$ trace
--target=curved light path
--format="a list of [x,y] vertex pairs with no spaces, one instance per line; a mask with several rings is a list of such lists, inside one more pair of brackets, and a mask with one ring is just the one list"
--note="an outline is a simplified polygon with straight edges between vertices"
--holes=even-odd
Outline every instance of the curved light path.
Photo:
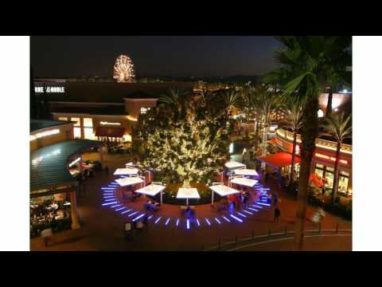
[[[212,227],[224,224],[239,224],[243,223],[256,213],[266,208],[270,208],[268,201],[267,193],[271,188],[266,188],[260,183],[256,183],[255,188],[260,195],[257,200],[253,202],[246,207],[238,211],[230,212],[229,214],[207,217],[198,217],[193,222],[189,219],[179,217],[159,215],[151,215],[148,217],[148,221],[160,226],[168,227],[173,226],[171,227],[190,229],[205,226]],[[103,198],[102,206],[106,208],[111,208],[117,213],[133,221],[143,220],[145,213],[144,211],[130,208],[117,197],[116,193],[119,186],[114,180],[106,186],[101,187]]]

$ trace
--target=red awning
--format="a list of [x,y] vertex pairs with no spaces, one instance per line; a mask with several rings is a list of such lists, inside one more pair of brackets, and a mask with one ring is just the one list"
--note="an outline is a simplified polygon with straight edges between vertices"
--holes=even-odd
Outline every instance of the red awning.
[[270,140],[269,139],[268,144],[278,145],[277,144],[277,140],[278,139],[274,138]]
[[[259,157],[258,160],[275,167],[282,167],[286,166],[291,165],[292,157],[292,155],[288,153],[284,152],[278,152],[280,153],[273,154],[263,157]],[[299,156],[295,156],[295,163],[300,163],[301,160]]]
[[323,179],[319,176],[317,174],[313,173],[314,174],[311,174],[310,178],[310,182],[314,184],[316,187],[321,188],[323,187],[324,183]]
[[125,128],[121,127],[108,127],[104,126],[102,127],[97,127],[96,132],[96,136],[103,137],[123,137],[123,136],[125,132]]

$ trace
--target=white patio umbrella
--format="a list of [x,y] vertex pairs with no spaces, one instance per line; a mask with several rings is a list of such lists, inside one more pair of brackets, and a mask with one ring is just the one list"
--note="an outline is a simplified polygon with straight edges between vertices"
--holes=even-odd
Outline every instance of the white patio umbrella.
[[114,175],[124,175],[133,176],[137,176],[139,171],[137,168],[117,168],[114,173]]
[[258,181],[259,180],[255,180],[242,177],[236,177],[229,182],[232,183],[244,186],[250,187],[254,187]]
[[153,196],[158,195],[156,194],[160,193],[160,201],[162,206],[163,200],[163,191],[165,188],[165,186],[158,184],[151,184],[136,190],[135,192],[146,195]]
[[144,180],[139,177],[126,177],[124,178],[117,179],[115,180],[121,187],[133,185],[140,183],[144,183]]
[[225,167],[229,169],[245,168],[246,168],[246,165],[242,163],[235,161],[229,161],[225,163]]
[[258,176],[258,174],[256,170],[252,169],[248,169],[244,168],[246,169],[235,169],[234,172],[235,175],[248,176]]
[[194,199],[199,199],[200,197],[200,196],[196,188],[185,188],[181,187],[183,188],[179,188],[176,198],[179,199],[186,199],[186,203],[188,207],[189,204],[188,203],[189,198]]
[[215,192],[221,196],[224,197],[229,195],[234,194],[240,193],[240,191],[232,188],[225,185],[220,184],[218,185],[213,185],[209,187],[212,191],[211,196],[211,204],[215,203],[214,202],[214,194]]

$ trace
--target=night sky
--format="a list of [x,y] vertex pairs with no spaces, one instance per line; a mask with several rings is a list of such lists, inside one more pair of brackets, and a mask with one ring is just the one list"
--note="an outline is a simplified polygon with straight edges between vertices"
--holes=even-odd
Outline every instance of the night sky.
[[126,54],[130,56],[134,63],[137,76],[187,76],[206,77],[242,75],[259,75],[272,69],[276,66],[273,51],[281,46],[273,37],[239,36],[136,36],[110,37],[62,37],[31,37],[31,64],[34,70],[35,77],[75,77],[83,75],[94,75],[112,77],[113,66],[117,55]]

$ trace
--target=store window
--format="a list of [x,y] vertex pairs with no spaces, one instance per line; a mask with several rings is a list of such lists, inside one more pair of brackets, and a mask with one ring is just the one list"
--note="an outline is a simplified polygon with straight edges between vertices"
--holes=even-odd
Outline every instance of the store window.
[[93,128],[84,127],[84,137],[85,139],[94,140],[96,139],[95,132],[94,134]]
[[75,122],[74,125],[76,127],[80,127],[81,125],[81,123],[80,118],[71,118],[71,121]]
[[349,178],[350,174],[346,172],[342,171],[341,171],[339,176],[338,191],[342,193],[348,193]]
[[316,164],[315,169],[315,174],[316,174],[322,178],[324,177],[324,166],[321,164]]
[[334,168],[328,167],[326,167],[325,175],[326,181],[325,187],[331,189],[333,188],[334,172]]
[[84,117],[83,122],[84,127],[93,127],[93,122],[92,118],[85,118]]
[[58,117],[58,120],[61,121],[68,121],[68,118],[66,117]]
[[73,129],[74,135],[75,140],[77,138],[81,138],[81,128],[79,127],[74,127]]

